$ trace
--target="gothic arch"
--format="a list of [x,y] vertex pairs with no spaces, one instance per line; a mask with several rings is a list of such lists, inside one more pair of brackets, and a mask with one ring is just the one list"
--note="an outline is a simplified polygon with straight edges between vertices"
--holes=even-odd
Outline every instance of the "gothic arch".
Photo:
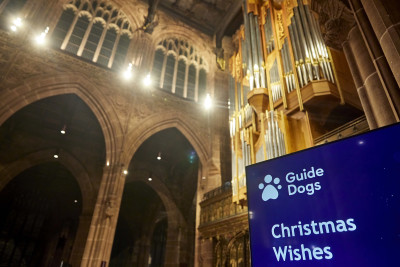
[[118,138],[122,136],[122,129],[116,113],[111,104],[103,94],[94,86],[88,82],[86,78],[77,73],[68,73],[56,75],[45,75],[26,80],[23,84],[15,88],[3,90],[0,94],[0,99],[4,99],[3,103],[8,103],[0,107],[0,125],[2,125],[5,121],[19,110],[28,105],[39,100],[52,96],[67,94],[75,94],[92,110],[99,123],[103,133],[105,144],[106,159],[112,163],[118,160],[116,154],[118,147]]
[[212,39],[205,35],[201,34],[195,34],[192,29],[180,25],[176,25],[176,23],[172,23],[172,25],[168,24],[163,27],[156,27],[153,34],[153,43],[154,47],[160,42],[171,37],[185,40],[191,44],[196,46],[197,49],[201,51],[206,51],[205,53],[207,57],[212,53],[210,48],[212,45]]
[[[168,227],[167,228],[167,235],[165,251],[165,266],[174,266],[179,263],[182,249],[183,251],[187,241],[184,237],[184,232],[187,231],[187,223],[179,209],[173,199],[174,199],[170,191],[162,181],[158,178],[154,176],[152,181],[149,183],[145,183],[148,186],[158,195],[162,202],[164,206],[167,216]],[[137,183],[144,183],[143,181],[132,180],[132,182]],[[182,236],[180,239],[177,239],[177,236]]]
[[[82,214],[90,214],[93,209],[96,198],[96,192],[90,180],[89,175],[82,164],[75,158],[65,150],[62,150],[63,156],[56,161],[58,162],[71,172],[79,185],[82,197]],[[19,174],[28,169],[43,163],[53,162],[55,161],[49,160],[49,155],[51,155],[54,150],[46,149],[48,150],[43,150],[29,154],[13,162],[5,168],[0,170],[0,177],[3,177],[0,181],[0,191],[15,177]]]
[[[142,19],[143,15],[137,8],[137,5],[140,5],[140,2],[136,0],[132,0],[131,2],[134,3],[134,7],[136,7],[136,8],[127,7],[126,4],[124,5],[123,1],[117,0],[108,0],[107,2],[111,4],[116,8],[117,8],[125,13],[129,20],[132,24],[132,28],[135,29],[139,27],[140,27],[141,22],[138,21]],[[71,2],[71,0],[59,0],[59,4],[61,9],[62,10],[57,13],[61,14],[63,9],[63,6]],[[148,8],[143,5],[143,9],[146,10]],[[103,2],[103,0],[98,0],[98,2]],[[58,20],[59,16],[57,16]]]
[[149,58],[152,68],[153,61],[155,54],[157,45],[165,39],[174,38],[185,40],[190,44],[194,46],[197,51],[203,51],[199,54],[207,64],[207,85],[206,92],[214,92],[215,81],[214,80],[214,74],[217,69],[217,67],[215,63],[216,59],[214,52],[212,50],[213,45],[212,38],[206,35],[192,30],[182,25],[180,25],[173,21],[165,21],[164,19],[160,19],[162,25],[156,27],[152,35],[152,51],[149,51]]
[[133,135],[128,139],[127,144],[128,149],[125,152],[124,159],[127,166],[137,150],[143,142],[156,133],[166,129],[174,127],[179,130],[194,148],[200,160],[201,165],[206,167],[210,157],[209,153],[209,141],[198,134],[203,131],[191,125],[190,126],[185,122],[190,118],[186,118],[177,112],[168,112],[170,113],[165,113],[161,116],[157,114],[147,117],[145,122],[140,125],[135,131]]

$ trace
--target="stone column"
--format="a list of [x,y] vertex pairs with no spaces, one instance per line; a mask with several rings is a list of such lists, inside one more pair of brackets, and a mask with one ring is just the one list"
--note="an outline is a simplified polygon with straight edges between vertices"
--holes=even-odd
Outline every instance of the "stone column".
[[122,195],[125,182],[125,177],[122,166],[119,164],[118,164],[104,168],[103,176],[98,195],[96,204],[90,227],[81,266],[83,267],[90,266],[108,266],[115,232]]
[[[367,112],[373,111],[371,112],[376,122],[376,126],[380,127],[395,123],[396,121],[393,111],[384,90],[376,70],[369,55],[368,50],[364,42],[358,27],[355,27],[350,30],[348,37],[348,41],[358,69],[360,74],[361,79],[365,88],[365,95],[362,93],[361,98],[365,98],[361,101],[367,104],[367,98],[370,105],[366,105]],[[358,90],[363,92],[362,86],[358,88]],[[374,125],[370,125],[370,129],[374,127]]]
[[388,99],[388,102],[391,107],[393,115],[397,121],[399,121],[400,109],[400,91],[392,72],[389,66],[387,59],[384,54],[378,40],[375,35],[373,30],[371,26],[372,21],[370,21],[365,12],[360,0],[351,0],[350,4],[354,13],[355,18],[358,25],[367,48],[382,85],[382,87]]
[[195,261],[195,266],[202,267],[214,266],[213,265],[213,243],[212,239],[203,239],[203,238],[198,241],[200,241],[199,244],[200,248],[199,249],[199,259],[196,263]]
[[342,45],[344,53],[346,58],[357,89],[358,94],[365,114],[368,124],[371,129],[377,128],[377,125],[374,117],[372,112],[371,105],[366,95],[365,87],[364,87],[359,70],[358,69],[353,53],[352,53],[350,45],[348,41],[345,41]]
[[400,1],[376,0],[361,0],[364,9],[371,23],[373,29],[387,59],[393,74],[397,82],[398,86],[400,86],[400,23]]
[[135,66],[139,68],[141,75],[146,75],[151,72],[152,63],[154,58],[154,45],[152,44],[152,40],[149,35],[145,33],[140,31],[140,32],[135,34],[133,39],[131,42],[132,47],[129,51],[127,56],[132,62]]
[[176,216],[176,221],[171,221],[173,220],[169,215],[168,220],[167,237],[165,250],[164,267],[177,267],[181,265],[187,264],[187,256],[185,250],[187,249],[186,236],[186,227],[182,221],[181,216]]
[[87,239],[90,226],[92,217],[92,214],[82,214],[79,219],[79,223],[71,253],[70,260],[72,266],[80,266],[82,259],[85,247],[85,244]]

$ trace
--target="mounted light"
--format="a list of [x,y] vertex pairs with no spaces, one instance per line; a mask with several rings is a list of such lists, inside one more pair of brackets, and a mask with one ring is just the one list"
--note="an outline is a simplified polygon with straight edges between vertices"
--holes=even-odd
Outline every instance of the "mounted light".
[[143,80],[143,85],[147,87],[151,85],[152,81],[151,83],[151,78],[150,74],[147,74]]
[[20,28],[22,27],[23,23],[21,18],[19,17],[17,17],[17,18],[13,20],[10,27],[13,32],[15,32]]
[[64,135],[66,132],[66,125],[64,125],[60,131],[60,133]]
[[132,77],[132,63],[129,63],[129,64],[127,68],[123,74],[123,77],[127,80],[131,79]]
[[37,44],[41,45],[45,44],[46,39],[45,39],[48,32],[49,31],[49,27],[45,27],[47,28],[39,35],[35,38]]
[[149,176],[148,181],[152,181],[152,178],[150,177]]
[[123,174],[127,175],[129,173],[127,172],[129,171],[125,170],[124,169]]
[[161,160],[161,152],[159,152],[157,156],[157,160]]
[[212,100],[210,96],[210,94],[207,94],[204,102],[204,106],[206,110],[209,110],[211,108],[212,104]]

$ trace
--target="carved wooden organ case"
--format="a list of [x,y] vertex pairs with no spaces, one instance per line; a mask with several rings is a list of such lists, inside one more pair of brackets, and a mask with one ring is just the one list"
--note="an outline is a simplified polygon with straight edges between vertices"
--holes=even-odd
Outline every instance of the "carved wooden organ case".
[[341,122],[331,122],[332,114],[343,115],[344,121],[352,109],[360,110],[361,106],[343,52],[327,47],[324,41],[324,29],[320,27],[318,16],[312,9],[312,1],[308,0],[261,1],[245,0],[242,7],[244,22],[233,37],[235,52],[229,61],[230,79],[230,131],[232,155],[232,178],[233,202],[246,203],[246,189],[245,166],[287,154],[313,146],[315,139],[339,126]]

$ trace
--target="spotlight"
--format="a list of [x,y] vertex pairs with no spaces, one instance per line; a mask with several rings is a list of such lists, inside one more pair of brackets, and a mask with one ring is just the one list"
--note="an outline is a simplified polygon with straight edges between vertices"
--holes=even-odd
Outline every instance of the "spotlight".
[[64,125],[60,131],[60,133],[64,135],[66,132],[66,125]]
[[20,17],[17,17],[17,18],[13,20],[11,25],[10,27],[13,32],[15,32],[23,25],[22,20]]
[[147,87],[151,85],[151,78],[150,74],[147,74],[143,80],[143,85]]
[[56,160],[57,159],[59,158],[60,149],[59,148],[57,149],[56,150],[53,156]]
[[126,70],[123,74],[123,77],[127,80],[131,79],[132,75],[132,63],[129,63],[129,64]]
[[74,202],[75,203],[77,203],[79,201],[75,199]]
[[45,27],[47,28],[39,35],[35,38],[37,44],[42,45],[45,43],[45,38],[49,30],[49,27]]
[[204,106],[206,110],[209,110],[211,108],[212,104],[212,100],[210,96],[210,94],[207,94],[204,102]]
[[152,178],[150,177],[149,176],[148,181],[152,181]]
[[125,170],[122,172],[126,175],[129,173],[127,172],[129,171]]
[[108,160],[106,163],[106,166],[110,166],[110,162]]
[[161,152],[159,152],[157,158],[157,160],[161,160]]

